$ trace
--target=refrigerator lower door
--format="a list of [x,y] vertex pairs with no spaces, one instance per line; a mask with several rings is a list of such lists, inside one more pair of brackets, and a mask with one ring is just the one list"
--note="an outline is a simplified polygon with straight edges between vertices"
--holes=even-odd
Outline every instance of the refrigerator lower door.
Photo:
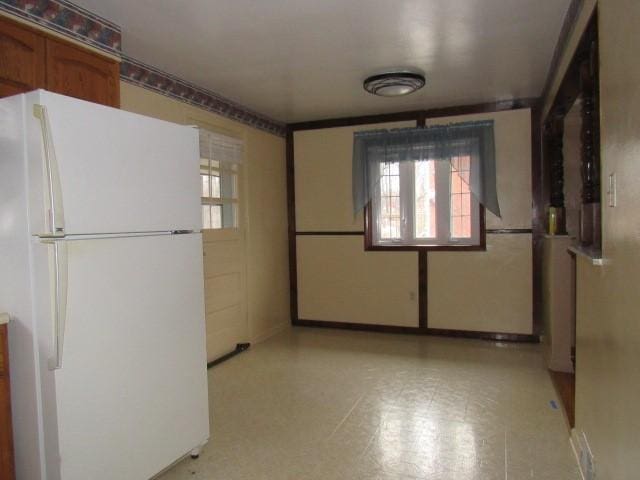
[[[43,397],[45,404],[55,397],[56,424],[45,431],[48,478],[67,480],[137,480],[149,478],[208,440],[209,432],[203,294],[202,247],[200,234],[173,235],[65,241],[67,250],[67,294],[64,342],[60,368],[43,373],[54,381],[43,381]],[[50,351],[46,355],[52,357],[55,327],[48,332]],[[51,431],[57,431],[57,445],[50,444]]]

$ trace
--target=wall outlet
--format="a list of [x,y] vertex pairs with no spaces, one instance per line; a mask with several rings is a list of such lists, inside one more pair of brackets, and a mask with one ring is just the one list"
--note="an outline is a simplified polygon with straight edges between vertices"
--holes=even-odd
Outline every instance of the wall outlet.
[[414,291],[410,291],[409,294],[409,300],[412,301],[416,301],[416,292]]

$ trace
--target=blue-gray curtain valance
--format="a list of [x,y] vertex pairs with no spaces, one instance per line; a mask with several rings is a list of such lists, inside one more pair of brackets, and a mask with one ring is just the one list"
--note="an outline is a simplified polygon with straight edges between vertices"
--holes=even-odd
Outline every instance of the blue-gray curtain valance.
[[381,164],[391,162],[439,160],[450,161],[454,158],[468,156],[471,161],[470,189],[475,198],[490,211],[500,217],[500,211],[496,188],[496,176],[494,134],[494,122],[490,120],[427,127],[356,132],[354,136],[352,178],[354,215],[362,210],[371,199],[377,194],[380,187]]

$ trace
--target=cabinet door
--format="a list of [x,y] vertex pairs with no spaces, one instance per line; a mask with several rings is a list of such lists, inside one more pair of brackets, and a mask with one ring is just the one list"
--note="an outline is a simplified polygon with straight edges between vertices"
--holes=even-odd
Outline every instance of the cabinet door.
[[0,98],[45,87],[45,39],[36,33],[10,21],[0,18]]
[[47,90],[93,102],[115,107],[119,107],[119,66],[117,62],[108,58],[104,58],[77,47],[51,39],[46,39],[47,56],[46,60]]

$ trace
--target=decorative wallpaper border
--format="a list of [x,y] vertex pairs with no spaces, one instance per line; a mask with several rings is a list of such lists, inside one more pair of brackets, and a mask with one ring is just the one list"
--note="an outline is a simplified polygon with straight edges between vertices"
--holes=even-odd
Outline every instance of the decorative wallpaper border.
[[9,13],[36,23],[50,29],[112,54],[120,56],[121,52],[121,28],[117,25],[82,8],[66,0],[0,0],[0,9]]
[[0,0],[0,10],[33,22],[114,55],[121,57],[120,72],[121,80],[149,89],[166,96],[195,106],[281,137],[285,137],[285,124],[271,119],[223,97],[215,93],[122,54],[121,48],[122,34],[119,26],[67,0]]
[[285,137],[286,127],[284,123],[278,122],[227,99],[209,90],[202,88],[168,73],[122,54],[122,61],[120,65],[120,72],[121,80],[146,88],[166,96],[195,106],[230,119],[281,137]]

